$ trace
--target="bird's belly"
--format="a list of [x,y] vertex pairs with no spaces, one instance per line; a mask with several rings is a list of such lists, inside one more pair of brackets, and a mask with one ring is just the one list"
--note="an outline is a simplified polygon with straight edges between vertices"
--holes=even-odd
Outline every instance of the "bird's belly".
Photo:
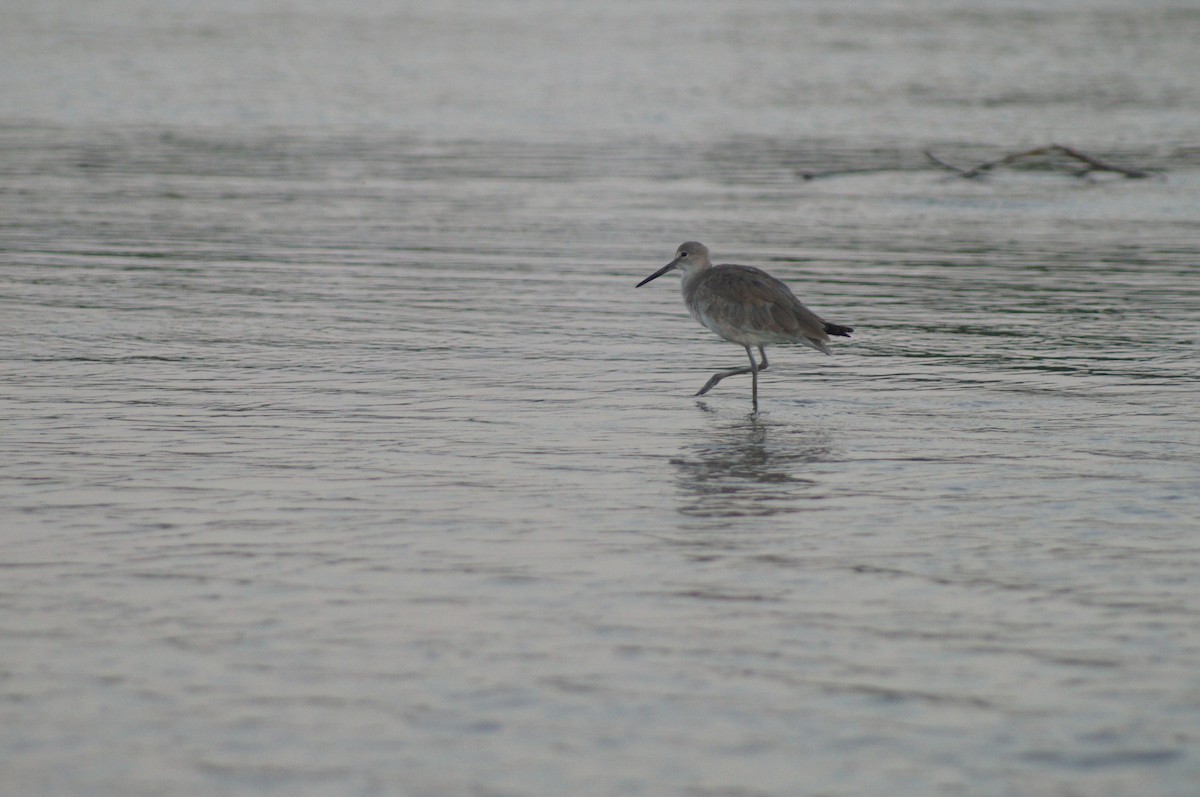
[[719,318],[705,312],[701,309],[695,308],[692,313],[698,322],[719,336],[731,342],[744,346],[760,346],[794,341],[794,337],[777,331],[755,328],[742,324],[728,323]]

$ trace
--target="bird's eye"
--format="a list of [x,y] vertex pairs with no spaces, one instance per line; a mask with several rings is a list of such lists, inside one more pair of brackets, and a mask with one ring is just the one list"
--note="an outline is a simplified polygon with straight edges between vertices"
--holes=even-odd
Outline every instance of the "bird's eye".
[[688,253],[686,252],[681,252],[679,255],[679,257],[683,258],[687,257]]

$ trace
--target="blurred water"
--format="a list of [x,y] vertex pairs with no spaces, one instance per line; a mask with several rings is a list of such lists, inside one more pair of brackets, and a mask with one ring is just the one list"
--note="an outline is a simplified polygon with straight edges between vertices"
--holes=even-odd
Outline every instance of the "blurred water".
[[[1193,795],[1200,780],[1200,592],[1196,222],[1200,207],[1200,90],[1194,80],[1200,13],[1184,5],[945,3],[465,4],[111,3],[8,8],[0,48],[0,406],[5,456],[0,461],[0,769],[6,794],[98,794]],[[757,264],[786,279],[818,313],[858,330],[830,356],[776,347],[752,417],[747,382],[730,378],[701,401],[690,396],[712,374],[745,356],[690,320],[670,279],[632,288],[691,237],[708,243],[718,261]],[[922,149],[964,166],[1055,139],[1164,176],[1081,180],[1058,171],[1007,171],[974,183],[928,168]]]

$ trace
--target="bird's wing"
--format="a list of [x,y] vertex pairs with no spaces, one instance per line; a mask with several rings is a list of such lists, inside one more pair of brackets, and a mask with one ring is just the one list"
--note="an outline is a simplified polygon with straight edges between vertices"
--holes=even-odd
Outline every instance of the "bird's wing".
[[823,320],[799,302],[786,284],[757,268],[745,266],[716,266],[706,272],[695,290],[694,301],[701,313],[743,330],[764,334],[776,334],[782,339],[797,340],[804,338],[820,341],[828,340]]

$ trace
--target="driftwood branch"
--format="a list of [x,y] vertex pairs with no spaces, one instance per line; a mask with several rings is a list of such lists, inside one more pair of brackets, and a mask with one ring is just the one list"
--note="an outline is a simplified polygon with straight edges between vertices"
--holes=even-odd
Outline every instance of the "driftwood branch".
[[948,163],[928,151],[924,153],[929,160],[938,166],[952,172],[965,179],[977,178],[999,167],[1010,165],[1022,160],[1050,155],[1063,155],[1083,164],[1083,168],[1077,172],[1077,176],[1083,177],[1093,172],[1100,171],[1116,173],[1131,179],[1149,178],[1153,175],[1149,172],[1122,167],[1101,160],[1073,148],[1057,144],[1050,145],[1010,154],[998,159],[982,163],[968,169],[963,169]]
[[795,173],[805,181],[856,174],[878,173],[887,170],[880,168],[848,168],[844,169],[825,171],[797,170]]

